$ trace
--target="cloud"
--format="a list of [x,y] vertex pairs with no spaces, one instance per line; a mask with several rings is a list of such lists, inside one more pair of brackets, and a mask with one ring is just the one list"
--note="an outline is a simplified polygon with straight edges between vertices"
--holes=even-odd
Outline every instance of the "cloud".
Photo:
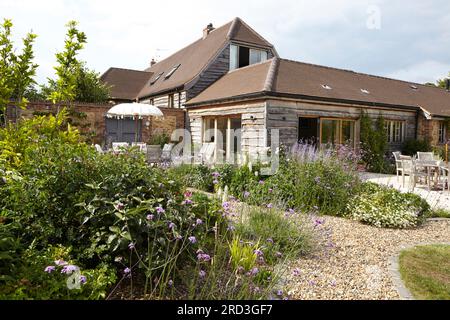
[[[199,38],[205,25],[211,22],[217,27],[238,16],[274,44],[282,57],[380,75],[401,77],[411,81],[434,81],[437,75],[441,77],[449,72],[450,57],[448,53],[450,46],[450,2],[443,0],[416,2],[378,0],[316,1],[279,0],[275,1],[254,0],[246,1],[238,0],[218,1],[130,0],[125,2],[117,0],[62,0],[1,0],[0,5],[0,17],[13,18],[15,39],[19,42],[20,38],[31,29],[39,35],[36,44],[36,60],[41,66],[38,70],[38,81],[42,82],[53,73],[54,54],[63,48],[64,26],[68,21],[74,19],[80,22],[80,28],[88,35],[88,42],[80,57],[88,62],[88,66],[102,72],[112,66],[139,69],[147,67],[151,58],[157,56],[161,59]],[[380,9],[380,29],[373,30],[366,28],[370,5]]]

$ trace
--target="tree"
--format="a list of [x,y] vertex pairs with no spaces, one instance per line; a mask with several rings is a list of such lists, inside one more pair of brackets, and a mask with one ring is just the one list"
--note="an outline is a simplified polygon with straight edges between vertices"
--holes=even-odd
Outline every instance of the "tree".
[[[28,102],[25,97],[25,93],[35,82],[34,78],[38,65],[33,63],[34,57],[33,45],[37,36],[30,31],[23,40],[22,54],[16,55],[11,38],[11,30],[13,25],[10,19],[4,19],[4,23],[0,25],[0,111],[0,115],[4,114],[8,105],[12,100],[16,100],[16,105],[20,108],[25,108]],[[6,117],[4,117],[6,122]]]
[[[444,79],[439,79],[434,83],[429,82],[425,83],[425,85],[432,86],[434,86],[442,88],[446,88],[446,84],[447,78],[442,78]],[[449,79],[450,77],[450,71],[448,77]]]
[[62,102],[67,103],[69,106],[75,98],[76,94],[76,83],[77,85],[76,76],[77,72],[80,67],[80,63],[77,59],[78,52],[83,48],[86,42],[86,35],[77,29],[77,21],[71,21],[66,25],[68,29],[65,40],[65,46],[64,51],[57,53],[56,57],[58,65],[54,67],[57,76],[57,80],[48,79],[50,88],[53,88],[52,92],[47,96],[54,104]]
[[94,71],[87,68],[86,63],[77,59],[77,55],[87,41],[86,35],[77,29],[77,22],[71,20],[67,25],[68,29],[65,42],[65,51],[56,54],[58,64],[55,68],[57,76],[57,80],[48,79],[48,85],[41,86],[41,93],[36,97],[43,96],[49,98],[53,103],[64,102],[69,104],[74,101],[87,102],[106,102],[110,97],[109,87],[100,81],[100,75]]

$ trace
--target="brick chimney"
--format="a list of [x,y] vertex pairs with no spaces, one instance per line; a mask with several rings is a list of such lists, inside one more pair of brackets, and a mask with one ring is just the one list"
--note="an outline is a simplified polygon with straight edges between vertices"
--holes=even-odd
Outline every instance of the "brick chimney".
[[156,61],[153,57],[150,63],[150,67],[152,67],[155,63],[156,65]]
[[212,23],[210,23],[205,27],[207,28],[203,29],[203,39],[207,39],[206,38],[210,32],[214,30],[216,28],[214,28]]

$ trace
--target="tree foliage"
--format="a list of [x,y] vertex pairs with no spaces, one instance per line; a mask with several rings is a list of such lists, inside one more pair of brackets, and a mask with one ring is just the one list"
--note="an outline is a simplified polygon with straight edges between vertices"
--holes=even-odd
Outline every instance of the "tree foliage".
[[12,20],[6,19],[0,26],[0,110],[0,114],[4,113],[8,104],[12,99],[16,100],[17,107],[24,108],[28,102],[25,96],[25,92],[35,83],[34,78],[38,65],[33,63],[34,57],[33,45],[37,36],[30,32],[23,39],[23,48],[21,54],[16,54],[16,50],[11,39],[11,30],[13,26]]

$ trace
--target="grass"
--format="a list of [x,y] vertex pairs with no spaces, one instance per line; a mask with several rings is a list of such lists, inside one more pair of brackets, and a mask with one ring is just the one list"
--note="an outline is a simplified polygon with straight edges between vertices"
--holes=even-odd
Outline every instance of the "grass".
[[432,211],[431,216],[431,217],[436,218],[450,218],[450,211],[445,209],[439,208],[437,209]]
[[428,245],[424,246],[418,246],[414,248],[402,251],[399,258],[400,272],[405,285],[411,292],[416,299],[425,300],[450,300],[450,245]]

